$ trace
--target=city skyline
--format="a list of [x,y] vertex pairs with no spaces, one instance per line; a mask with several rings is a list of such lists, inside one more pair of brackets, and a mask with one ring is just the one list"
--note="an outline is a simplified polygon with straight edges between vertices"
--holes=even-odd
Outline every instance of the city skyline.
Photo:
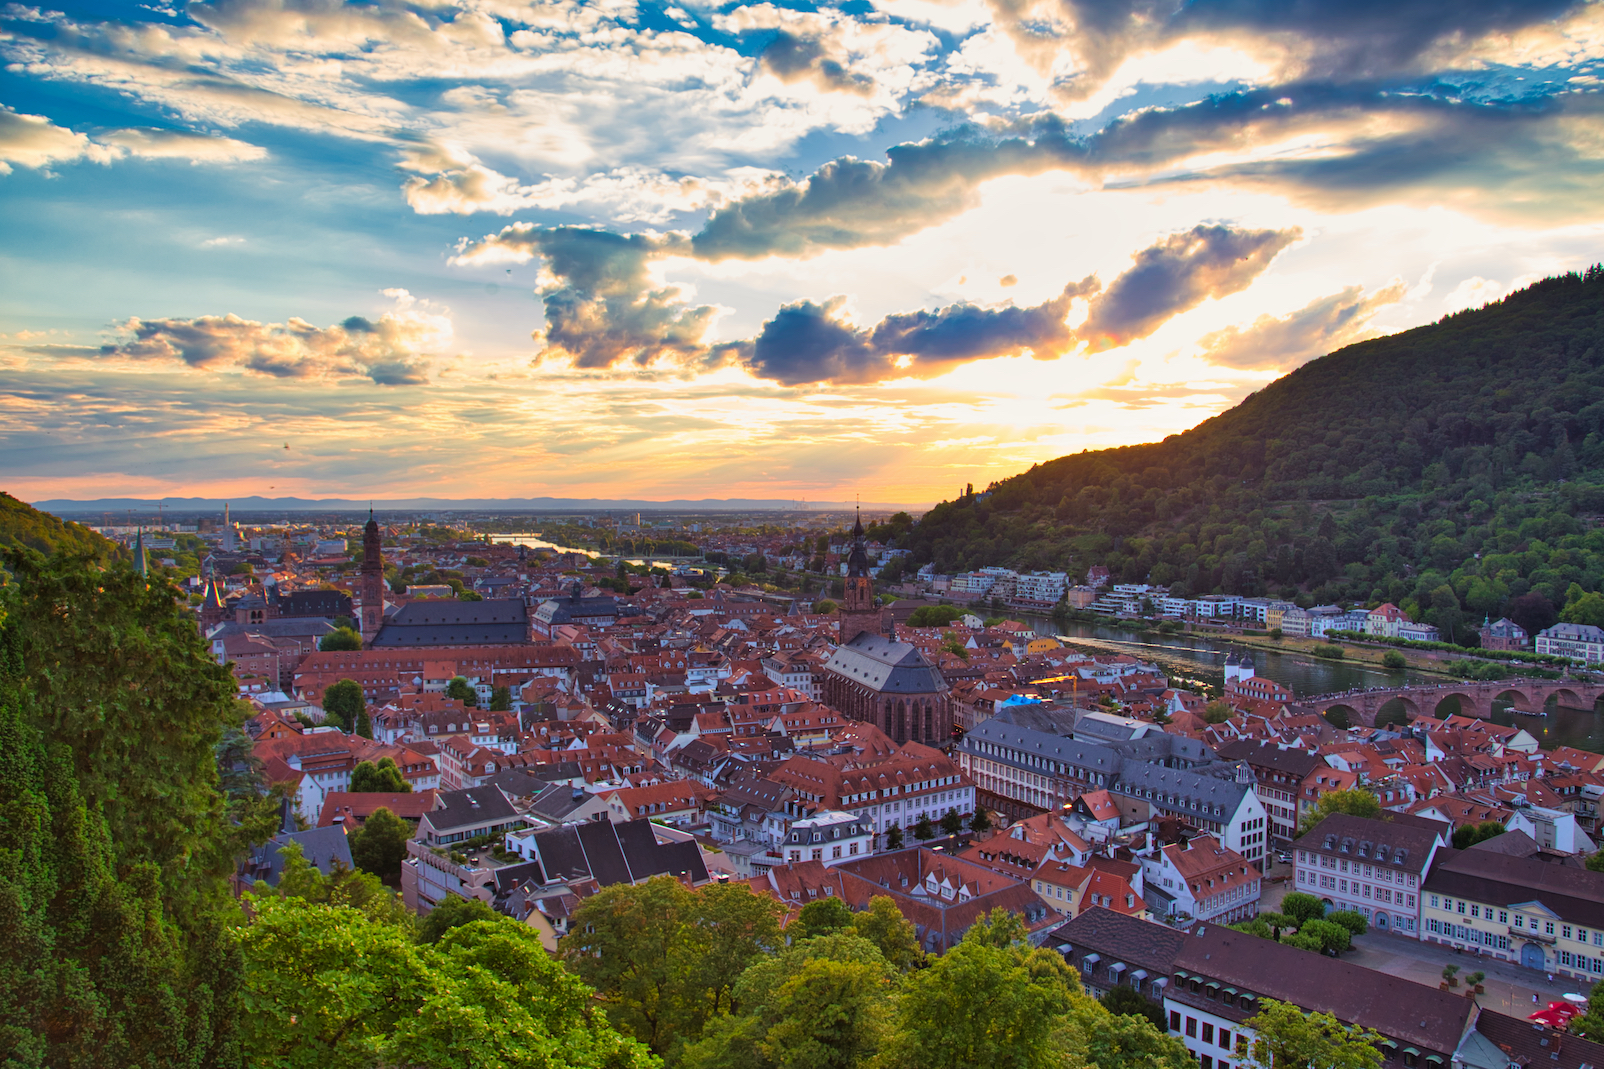
[[1066,453],[1159,439],[1197,424],[1311,358],[1365,337],[1413,327],[1599,260],[1600,81],[1604,15],[1599,4],[1183,5],[900,1],[811,7],[450,0],[438,4],[224,3],[13,7],[0,17],[0,279],[0,451],[10,492],[25,500],[192,496],[507,498],[851,500],[929,504]]

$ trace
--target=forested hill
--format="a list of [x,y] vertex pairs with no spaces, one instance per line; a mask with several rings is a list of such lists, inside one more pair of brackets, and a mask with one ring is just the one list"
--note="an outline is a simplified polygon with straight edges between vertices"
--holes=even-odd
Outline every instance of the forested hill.
[[63,548],[87,552],[104,559],[117,552],[117,547],[99,534],[77,523],[65,522],[50,514],[37,510],[8,494],[0,491],[0,546],[24,546],[47,553]]
[[[1300,601],[1394,602],[1426,612],[1435,599],[1445,617],[1497,615],[1530,591],[1562,608],[1604,580],[1604,532],[1594,530],[1596,513],[1604,510],[1604,267],[1545,279],[1492,305],[1451,315],[1431,325],[1353,345],[1309,363],[1186,433],[1156,443],[1061,457],[929,512],[904,540],[917,563],[932,562],[944,574],[991,564],[1083,573],[1090,565],[1106,564],[1118,581],[1151,581],[1189,593],[1297,594]],[[1450,611],[1442,586],[1458,600]],[[1595,606],[1604,625],[1604,597]]]

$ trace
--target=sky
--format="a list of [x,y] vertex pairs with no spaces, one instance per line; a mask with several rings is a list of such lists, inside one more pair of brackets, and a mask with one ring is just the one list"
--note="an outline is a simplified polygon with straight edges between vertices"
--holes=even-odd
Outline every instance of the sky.
[[1599,0],[847,0],[841,4],[532,0],[220,0],[176,6],[157,1],[0,5],[0,488],[24,499],[176,496],[754,498],[931,504],[1067,453],[1158,439],[1196,425],[1306,361],[1362,338],[1413,327],[1604,258],[1604,3]]

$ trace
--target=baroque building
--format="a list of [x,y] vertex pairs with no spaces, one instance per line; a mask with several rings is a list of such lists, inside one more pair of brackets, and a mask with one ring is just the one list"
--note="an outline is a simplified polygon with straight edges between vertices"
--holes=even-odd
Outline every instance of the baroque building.
[[949,688],[939,671],[916,646],[896,640],[894,627],[876,604],[861,518],[855,524],[842,603],[839,610],[840,644],[822,671],[822,700],[855,720],[872,723],[899,745],[911,741],[939,747],[952,739],[953,717]]

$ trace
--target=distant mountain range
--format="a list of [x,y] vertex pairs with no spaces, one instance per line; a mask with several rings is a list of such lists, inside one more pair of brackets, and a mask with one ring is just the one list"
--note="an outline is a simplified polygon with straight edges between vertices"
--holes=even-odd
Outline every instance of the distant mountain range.
[[[64,516],[92,516],[98,513],[126,511],[153,512],[159,507],[173,513],[220,511],[226,502],[234,513],[269,512],[318,512],[364,510],[371,506],[380,511],[496,511],[579,512],[611,510],[736,512],[751,511],[798,511],[796,501],[776,499],[680,499],[657,501],[639,499],[495,498],[467,499],[425,498],[382,499],[337,499],[269,498],[255,496],[229,499],[164,497],[159,499],[120,498],[85,500],[56,499],[31,502],[36,509]],[[806,502],[804,512],[841,511],[855,507],[851,502]],[[862,508],[875,511],[893,510],[917,506],[864,502]]]

